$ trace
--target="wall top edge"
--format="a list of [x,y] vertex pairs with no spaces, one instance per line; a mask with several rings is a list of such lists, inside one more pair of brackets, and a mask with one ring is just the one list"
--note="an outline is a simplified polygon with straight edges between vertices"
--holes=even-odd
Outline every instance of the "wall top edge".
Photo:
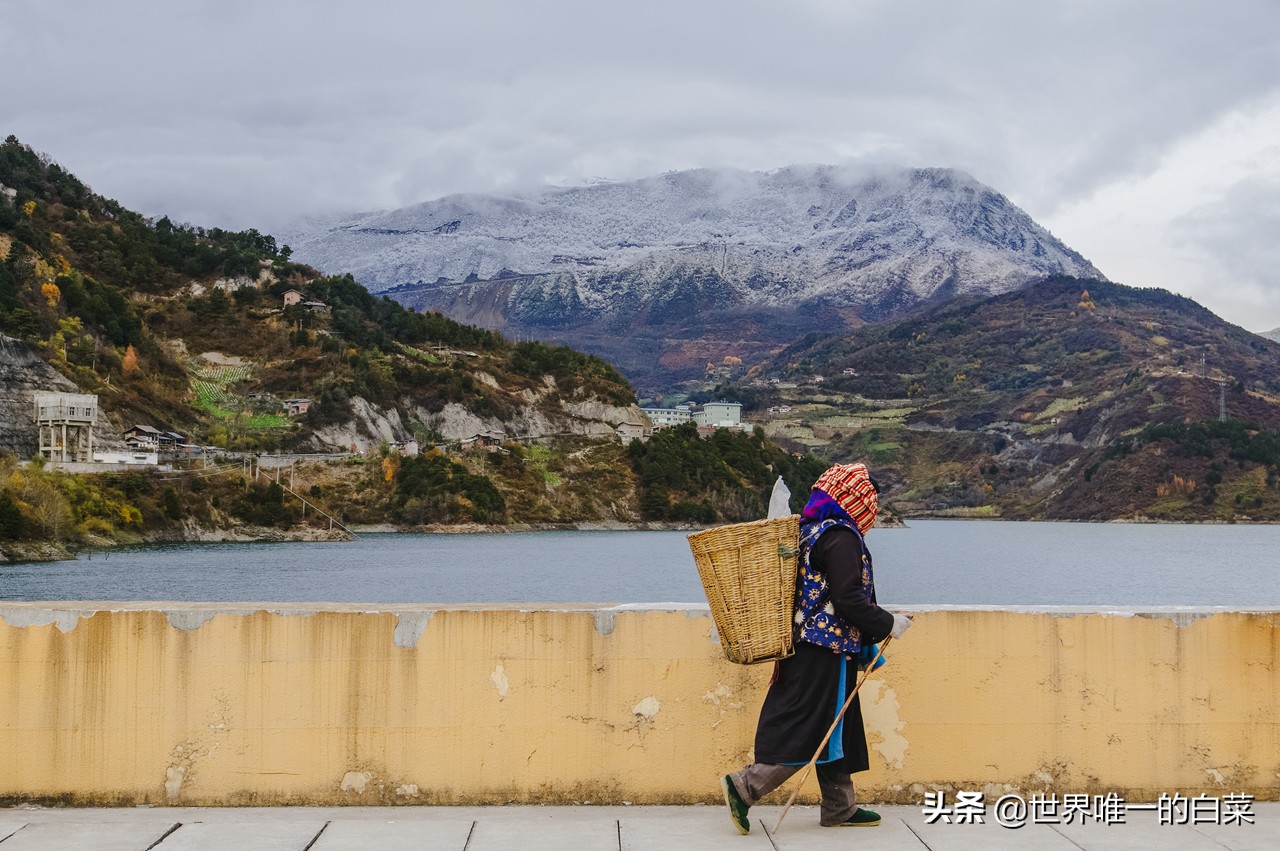
[[[385,603],[307,602],[111,601],[0,601],[0,614],[39,611],[90,613],[103,612],[155,611],[168,614],[175,611],[220,614],[245,615],[263,611],[288,615],[305,615],[319,612],[390,613],[398,614],[417,612],[431,613],[448,611],[581,612],[602,613],[653,612],[710,613],[706,603],[684,602],[661,602],[630,604],[555,602],[459,603]],[[1094,606],[1070,605],[996,605],[890,604],[884,607],[891,611],[917,613],[936,612],[982,612],[1066,615],[1166,616],[1209,615],[1224,613],[1280,614],[1280,606],[1167,606],[1118,604]]]

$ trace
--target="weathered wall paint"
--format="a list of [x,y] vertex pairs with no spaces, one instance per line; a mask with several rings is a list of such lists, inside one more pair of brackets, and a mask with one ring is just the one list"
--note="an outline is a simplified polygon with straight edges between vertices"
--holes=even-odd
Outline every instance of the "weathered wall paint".
[[[591,802],[681,803],[718,800],[716,777],[749,761],[754,724],[771,666],[734,666],[723,659],[705,607],[475,607],[210,604],[6,603],[0,614],[0,799],[77,803],[244,804]],[[890,662],[867,682],[864,705],[873,765],[856,779],[867,799],[918,803],[927,788],[1119,793],[1137,801],[1168,792],[1220,794],[1241,791],[1274,800],[1280,787],[1280,612],[920,610],[912,630],[889,649]]]

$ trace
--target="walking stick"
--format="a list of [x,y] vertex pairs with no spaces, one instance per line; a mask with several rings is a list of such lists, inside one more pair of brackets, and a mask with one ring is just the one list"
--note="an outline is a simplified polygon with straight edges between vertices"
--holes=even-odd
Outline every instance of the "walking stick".
[[800,779],[780,815],[774,829],[775,833],[780,829],[782,822],[815,765],[819,757],[863,684],[881,657],[892,638],[888,636],[879,646],[878,652],[861,676],[831,725],[804,771]]

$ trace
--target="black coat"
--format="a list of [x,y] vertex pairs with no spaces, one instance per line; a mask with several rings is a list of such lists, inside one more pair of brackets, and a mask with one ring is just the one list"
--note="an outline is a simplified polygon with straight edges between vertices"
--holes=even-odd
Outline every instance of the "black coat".
[[[763,704],[755,740],[755,762],[770,764],[805,764],[810,760],[843,702],[858,680],[857,660],[816,645],[798,641],[795,655],[777,663],[774,677]],[[835,611],[847,623],[860,630],[864,646],[881,641],[890,634],[894,616],[866,598],[861,581],[862,547],[856,534],[846,528],[835,526],[823,533],[812,549],[810,564],[826,574]],[[859,702],[855,697],[837,732],[818,760],[848,774],[868,769],[869,761]],[[841,691],[842,668],[844,674],[843,695]]]

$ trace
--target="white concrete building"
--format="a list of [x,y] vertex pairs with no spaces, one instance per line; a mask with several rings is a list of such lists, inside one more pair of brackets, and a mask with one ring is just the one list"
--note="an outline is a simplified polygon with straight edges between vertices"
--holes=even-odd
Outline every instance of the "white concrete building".
[[641,408],[652,424],[654,430],[676,426],[693,421],[699,428],[709,429],[724,428],[749,429],[749,425],[743,423],[741,419],[742,404],[736,402],[718,401],[699,406],[682,405],[671,408]]
[[666,428],[694,421],[694,413],[689,405],[682,405],[674,408],[645,408],[641,409],[649,419],[654,429]]
[[698,425],[720,428],[736,428],[742,426],[741,415],[741,404],[734,402],[719,401],[706,403],[701,410],[696,413],[694,418]]
[[91,461],[93,450],[93,427],[96,422],[98,407],[97,395],[56,392],[37,392],[34,397],[34,414],[38,430],[38,451],[47,459],[56,462],[87,463]]
[[93,462],[97,464],[154,466],[159,464],[157,451],[135,450],[129,451],[95,451],[93,455]]

